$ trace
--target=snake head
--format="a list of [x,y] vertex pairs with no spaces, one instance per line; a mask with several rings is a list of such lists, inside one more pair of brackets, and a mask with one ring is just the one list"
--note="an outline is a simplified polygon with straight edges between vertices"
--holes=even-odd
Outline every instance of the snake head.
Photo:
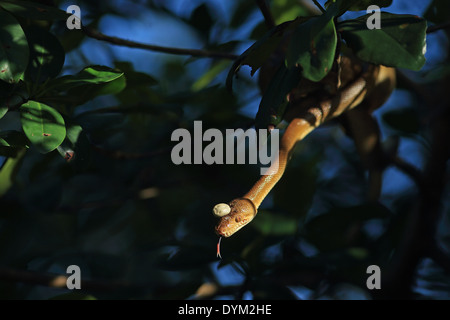
[[221,218],[215,229],[217,234],[224,237],[229,237],[246,225],[256,216],[257,210],[255,206],[251,200],[244,198],[239,198],[232,201],[227,205],[225,204],[219,204],[214,207],[213,211],[215,215],[221,217]]

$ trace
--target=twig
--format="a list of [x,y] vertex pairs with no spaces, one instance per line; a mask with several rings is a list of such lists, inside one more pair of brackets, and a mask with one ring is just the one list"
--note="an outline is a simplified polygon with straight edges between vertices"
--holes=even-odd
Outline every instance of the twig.
[[322,13],[325,13],[326,11],[320,4],[317,0],[312,0],[314,3],[319,9]]
[[398,157],[394,157],[391,161],[392,164],[412,179],[417,185],[420,190],[424,190],[424,185],[423,176],[422,172],[402,159]]
[[443,269],[445,273],[450,274],[450,256],[438,245],[436,241],[435,242],[431,247],[428,254],[431,259]]
[[[26,283],[29,284],[40,285],[55,288],[60,288],[62,289],[67,288],[66,283],[68,277],[65,275],[46,273],[40,273],[32,271],[18,270],[4,267],[0,267],[0,280],[6,281]],[[133,287],[137,288],[139,285],[133,285],[127,282],[116,280],[101,281],[99,280],[81,280],[81,289],[101,291],[114,291]]]
[[129,152],[118,150],[111,150],[103,148],[99,146],[93,145],[93,148],[104,155],[110,157],[114,159],[123,160],[128,160],[141,159],[150,158],[161,155],[170,153],[171,149],[170,147],[161,148],[161,149],[155,151],[143,152]]
[[439,25],[436,25],[428,27],[426,33],[430,33],[443,29],[450,28],[450,21],[448,21],[444,23]]
[[[381,290],[372,294],[384,299],[409,299],[413,297],[412,285],[416,276],[416,269],[421,260],[430,254],[434,254],[434,258],[438,260],[442,258],[437,256],[435,252],[430,252],[435,240],[437,222],[442,211],[441,202],[445,185],[445,175],[447,163],[450,158],[450,110],[448,101],[440,105],[442,112],[435,120],[432,126],[432,140],[430,156],[424,171],[423,178],[423,183],[424,187],[420,190],[418,202],[409,215],[403,236],[390,263],[389,269],[385,273],[382,280]],[[441,266],[445,261],[444,265],[448,266],[448,261],[440,260]]]
[[88,110],[77,115],[78,116],[75,117],[80,118],[87,115],[97,114],[114,113],[118,113],[129,114],[136,113],[145,114],[158,115],[161,113],[157,113],[154,109],[141,105],[133,105],[128,107],[114,106],[106,107],[95,109]]
[[89,27],[83,26],[82,29],[86,36],[100,41],[104,41],[114,45],[124,46],[126,47],[143,49],[158,52],[177,55],[186,55],[194,57],[199,57],[214,58],[234,60],[239,56],[231,53],[209,51],[205,50],[193,49],[176,48],[172,47],[166,47],[136,42],[116,37],[108,36],[94,29]]
[[260,10],[263,15],[266,25],[269,29],[272,29],[274,26],[275,28],[275,22],[268,6],[266,2],[266,0],[256,0],[256,2]]

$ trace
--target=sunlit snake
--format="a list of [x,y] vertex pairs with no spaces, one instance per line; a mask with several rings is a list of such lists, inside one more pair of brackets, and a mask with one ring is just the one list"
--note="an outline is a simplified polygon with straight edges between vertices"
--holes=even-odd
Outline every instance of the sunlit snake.
[[[362,67],[355,73],[354,63],[349,59],[341,57],[340,62],[342,77],[352,75],[350,80],[340,82],[336,92],[330,97],[321,98],[317,97],[311,98],[307,97],[291,103],[290,111],[286,118],[291,120],[280,141],[278,159],[270,167],[278,167],[277,171],[261,177],[243,197],[235,199],[227,204],[222,203],[215,206],[212,213],[221,218],[215,229],[220,238],[217,247],[217,254],[220,258],[220,241],[222,237],[229,237],[253,220],[256,215],[259,206],[284,173],[289,156],[297,142],[301,140],[308,134],[324,122],[358,106],[364,109],[367,114],[379,107],[387,100],[395,85],[395,70],[387,67],[372,65]],[[371,149],[371,138],[367,136],[367,146],[362,148]]]

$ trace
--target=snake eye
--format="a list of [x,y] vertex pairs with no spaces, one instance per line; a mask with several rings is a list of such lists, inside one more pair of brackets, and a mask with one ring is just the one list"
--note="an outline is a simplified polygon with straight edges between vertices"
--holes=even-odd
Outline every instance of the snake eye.
[[242,217],[236,217],[235,220],[235,222],[239,223],[242,219],[240,218]]

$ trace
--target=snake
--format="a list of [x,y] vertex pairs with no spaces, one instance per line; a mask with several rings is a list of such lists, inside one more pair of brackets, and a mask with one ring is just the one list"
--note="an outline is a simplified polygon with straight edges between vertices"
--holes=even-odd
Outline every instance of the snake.
[[357,107],[364,108],[364,112],[369,114],[384,103],[389,97],[395,86],[395,69],[381,65],[355,63],[354,60],[342,56],[339,63],[340,77],[337,90],[331,95],[319,96],[315,93],[312,97],[300,95],[297,99],[292,93],[288,98],[290,105],[285,118],[291,119],[280,141],[278,155],[269,169],[268,174],[261,177],[246,194],[227,203],[220,203],[214,206],[213,211],[214,215],[221,218],[215,228],[216,234],[220,236],[217,246],[217,256],[220,257],[220,241],[222,237],[230,237],[253,220],[257,214],[258,209],[265,198],[283,175],[290,155],[296,144],[315,129],[325,122]]

